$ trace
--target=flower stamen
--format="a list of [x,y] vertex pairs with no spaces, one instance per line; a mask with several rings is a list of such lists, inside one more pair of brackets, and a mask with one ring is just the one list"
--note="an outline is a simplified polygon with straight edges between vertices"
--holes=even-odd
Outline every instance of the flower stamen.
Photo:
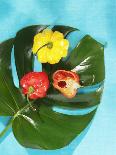
[[53,46],[53,43],[51,42],[49,42],[47,46],[50,50]]

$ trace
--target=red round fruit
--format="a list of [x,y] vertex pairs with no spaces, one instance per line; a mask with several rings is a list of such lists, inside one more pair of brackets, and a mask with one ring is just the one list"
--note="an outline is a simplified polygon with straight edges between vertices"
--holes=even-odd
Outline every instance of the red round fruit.
[[25,75],[23,77],[20,81],[20,86],[21,84],[23,94],[28,95],[29,98],[32,99],[42,98],[46,96],[46,93],[49,87],[49,80],[47,74],[44,72],[30,72]]

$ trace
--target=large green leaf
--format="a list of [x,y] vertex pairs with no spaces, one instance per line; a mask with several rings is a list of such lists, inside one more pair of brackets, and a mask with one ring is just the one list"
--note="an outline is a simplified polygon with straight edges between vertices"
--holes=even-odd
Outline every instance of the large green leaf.
[[10,39],[0,44],[0,115],[6,115],[10,116],[15,114],[22,106],[23,101],[23,97],[20,92],[14,85],[12,77],[11,66],[11,52],[13,45],[14,39]]
[[34,36],[38,33],[43,30],[48,26],[44,25],[33,25],[35,26],[30,26],[23,29],[18,32],[15,38],[14,48],[14,52],[16,65],[17,70],[19,79],[21,79],[22,76],[27,73],[33,70],[33,59],[32,48]]
[[[53,110],[53,106],[61,106],[67,108],[84,108],[91,107],[100,103],[100,99],[102,94],[102,87],[91,93],[82,94],[78,94],[72,99],[68,99],[63,96],[56,90],[51,86],[48,92],[48,95],[43,99],[39,99],[32,103],[33,108],[26,102],[24,97],[19,89],[15,87],[13,82],[11,70],[11,51],[14,43],[14,50],[16,66],[19,79],[25,74],[33,70],[33,58],[31,50],[33,42],[34,35],[47,27],[48,26],[39,25],[37,26],[31,26],[23,29],[17,33],[15,40],[11,39],[0,44],[0,115],[5,115],[9,116],[14,115],[12,121],[13,132],[15,136],[19,143],[26,147],[45,149],[55,149],[60,148],[68,144],[78,135],[83,131],[92,119],[95,113],[95,111],[82,116],[75,116],[58,113]],[[52,73],[58,69],[65,69],[70,70],[76,67],[81,68],[78,72],[80,76],[80,80],[83,86],[96,84],[104,80],[104,67],[103,50],[103,46],[88,35],[82,39],[78,45],[72,52],[69,58],[66,62],[61,61],[59,64],[53,65],[44,64],[43,68],[48,74],[52,86]],[[63,33],[65,37],[71,32],[77,29],[74,28],[63,26],[55,26],[52,30],[57,30]]]
[[[57,149],[63,147],[67,145],[78,135],[85,129],[92,119],[95,113],[95,111],[83,116],[74,116],[66,115],[55,112],[52,110],[52,106],[48,104],[42,103],[38,102],[40,103],[36,103],[36,111],[34,111],[30,108],[23,109],[22,111],[18,113],[13,122],[13,131],[16,138],[19,142],[21,144],[24,146],[33,148],[48,149]],[[37,104],[40,104],[40,106],[37,106]]]

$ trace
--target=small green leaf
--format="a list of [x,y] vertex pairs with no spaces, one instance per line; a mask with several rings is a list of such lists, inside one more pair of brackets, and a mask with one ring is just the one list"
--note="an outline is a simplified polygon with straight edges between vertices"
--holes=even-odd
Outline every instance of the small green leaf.
[[45,25],[33,25],[35,26],[30,26],[23,29],[18,32],[15,38],[14,48],[14,52],[16,65],[17,70],[19,79],[21,79],[23,75],[33,70],[33,56],[32,52],[33,40],[35,35],[40,32],[46,28],[48,27]]
[[[63,147],[67,145],[77,136],[81,133],[90,122],[92,119],[94,115],[96,110],[86,115],[82,116],[74,116],[66,115],[59,113],[53,111],[51,106],[47,104],[38,102],[35,106],[36,110],[37,111],[34,111],[30,108],[24,110],[16,116],[13,122],[13,131],[16,138],[22,146],[39,149],[48,149],[46,150],[54,149],[58,149]],[[40,106],[36,105],[39,104],[40,104]]]
[[62,33],[63,33],[64,37],[66,38],[68,34],[74,31],[80,31],[78,29],[68,26],[60,25],[56,25],[51,29],[54,31],[58,31]]
[[10,116],[15,114],[22,106],[23,100],[23,98],[20,92],[14,85],[12,77],[11,66],[11,51],[13,46],[14,40],[15,39],[10,39],[0,44],[0,115]]

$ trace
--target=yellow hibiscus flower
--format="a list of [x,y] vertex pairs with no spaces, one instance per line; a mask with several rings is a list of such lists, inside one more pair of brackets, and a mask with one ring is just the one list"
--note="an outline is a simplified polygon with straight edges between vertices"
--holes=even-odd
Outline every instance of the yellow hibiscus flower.
[[51,64],[54,64],[59,62],[62,57],[66,57],[68,52],[69,42],[66,38],[65,40],[63,34],[57,31],[53,32],[53,31],[49,29],[46,29],[42,31],[42,32],[35,35],[34,40],[32,51],[35,55],[36,53],[38,57],[38,60],[42,63],[47,63],[47,62]]

